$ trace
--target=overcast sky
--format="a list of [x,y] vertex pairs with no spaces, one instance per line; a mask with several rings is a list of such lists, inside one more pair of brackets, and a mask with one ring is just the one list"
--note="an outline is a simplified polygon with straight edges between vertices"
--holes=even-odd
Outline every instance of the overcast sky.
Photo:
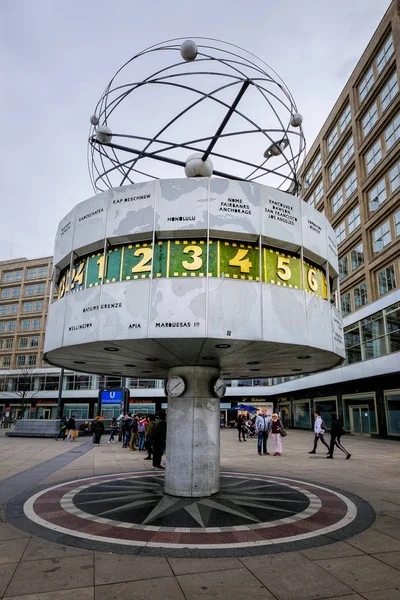
[[203,36],[220,38],[246,48],[270,64],[286,82],[304,118],[304,130],[310,146],[389,5],[389,0],[206,0],[199,3],[173,0],[0,0],[0,98],[1,120],[0,171],[0,260],[25,256],[30,258],[52,254],[54,238],[59,221],[77,203],[93,195],[86,163],[87,140],[90,116],[106,84],[117,69],[131,56],[151,44],[175,37]]

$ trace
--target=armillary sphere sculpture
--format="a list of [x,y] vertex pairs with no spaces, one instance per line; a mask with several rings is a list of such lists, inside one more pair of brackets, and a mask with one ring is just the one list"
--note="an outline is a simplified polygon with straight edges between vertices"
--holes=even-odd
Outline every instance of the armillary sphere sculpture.
[[54,285],[59,297],[49,307],[44,358],[52,364],[91,373],[167,379],[168,423],[165,492],[177,496],[209,496],[219,490],[219,427],[220,399],[225,393],[224,377],[231,379],[301,374],[331,368],[343,361],[344,349],[341,316],[336,307],[338,292],[338,266],[336,236],[325,217],[299,198],[298,168],[306,150],[301,116],[287,87],[270,67],[253,55],[233,45],[207,38],[175,39],[149,47],[125,63],[109,82],[92,115],[88,151],[90,175],[96,195],[77,205],[59,224],[54,251]]

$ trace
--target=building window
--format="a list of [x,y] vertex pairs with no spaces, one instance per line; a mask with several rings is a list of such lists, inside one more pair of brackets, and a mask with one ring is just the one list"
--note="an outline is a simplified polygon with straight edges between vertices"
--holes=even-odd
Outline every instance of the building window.
[[382,158],[382,151],[380,138],[371,148],[367,153],[365,158],[366,160],[366,168],[368,174]]
[[360,210],[358,204],[349,214],[347,218],[348,224],[348,232],[351,233],[360,225]]
[[4,288],[1,293],[1,297],[2,299],[13,298],[18,298],[20,295],[20,288]]
[[330,181],[333,182],[341,172],[341,168],[340,157],[338,156],[332,163],[329,170],[330,174]]
[[390,265],[390,266],[379,272],[378,275],[379,292],[380,296],[381,296],[392,290],[396,287],[395,276],[394,265]]
[[32,319],[32,329],[39,329],[41,325],[41,319]]
[[361,121],[363,134],[365,138],[376,122],[378,117],[377,103],[375,102],[369,109],[365,114]]
[[351,105],[347,104],[341,115],[339,119],[339,127],[340,133],[343,133],[347,126],[350,122],[351,118],[351,111],[350,106]]
[[33,310],[36,311],[41,311],[43,310],[44,302],[42,301],[37,301],[33,303]]
[[390,187],[392,194],[400,185],[400,160],[390,171],[389,180],[390,178]]
[[28,366],[35,366],[37,362],[37,356],[35,355],[29,355],[28,358]]
[[344,329],[344,334],[346,353],[346,360],[348,364],[351,364],[362,361],[361,346],[361,339],[359,323],[358,321],[356,324],[349,326]]
[[395,214],[395,233],[396,237],[400,236],[400,211],[397,211]]
[[353,272],[355,270],[364,263],[363,246],[362,242],[359,245],[354,248],[351,252],[351,266]]
[[400,304],[398,303],[386,310],[386,322],[388,337],[389,348],[389,352],[396,352],[400,351]]
[[47,277],[48,268],[46,267],[39,267],[37,268],[29,268],[27,271],[27,278],[30,279],[42,278]]
[[373,87],[374,81],[374,74],[372,66],[371,66],[364,77],[361,81],[359,87],[359,91],[360,101],[363,101],[372,87]]
[[341,308],[343,316],[351,312],[351,306],[350,293],[347,293],[341,297]]
[[347,164],[347,163],[354,154],[354,143],[352,135],[343,147],[342,152],[342,157],[343,165]]
[[381,104],[382,112],[385,111],[393,99],[397,94],[399,89],[398,86],[397,74],[395,72],[393,75],[385,85],[382,89],[380,96],[380,100]]
[[28,319],[26,320],[22,320],[21,323],[21,330],[26,330],[30,328],[30,320]]
[[26,359],[25,355],[21,355],[17,356],[16,366],[19,367],[25,366],[26,363]]
[[381,226],[374,230],[373,235],[373,249],[375,253],[379,252],[387,245],[391,242],[390,222],[388,221],[384,222]]
[[333,148],[337,142],[338,140],[339,135],[337,126],[336,124],[333,130],[332,130],[328,136],[327,140],[328,148],[328,152],[330,152]]
[[28,345],[28,338],[24,337],[21,337],[19,340],[19,347],[22,348],[26,348]]
[[11,356],[4,356],[2,362],[2,366],[5,367],[10,367],[11,363]]
[[12,348],[13,346],[13,339],[11,338],[7,338],[5,341],[5,348],[8,349]]
[[3,274],[3,282],[13,282],[21,281],[22,279],[22,270],[18,271],[10,271]]
[[334,215],[342,206],[343,204],[343,192],[341,187],[333,196],[332,199],[332,209]]
[[321,155],[319,152],[315,159],[312,167],[314,176],[316,176],[319,171],[320,171],[322,162],[321,159]]
[[321,181],[317,186],[315,190],[315,204],[316,204],[320,201],[323,196],[323,182]]
[[32,302],[25,302],[23,305],[23,312],[32,312]]
[[354,295],[355,309],[357,309],[364,305],[368,303],[367,294],[367,288],[366,283],[363,283],[354,289]]
[[39,338],[36,336],[30,338],[30,347],[38,347],[39,343]]
[[15,326],[16,322],[14,321],[1,321],[0,324],[0,333],[5,332],[11,332],[15,331]]
[[344,258],[339,259],[339,278],[340,280],[347,276],[349,271],[348,270],[348,260],[347,256],[342,257]]
[[346,180],[345,183],[345,195],[346,199],[349,199],[352,194],[356,191],[357,187],[357,181],[356,172],[354,169],[352,172]]
[[44,295],[45,291],[45,284],[37,284],[35,285],[27,285],[25,288],[25,295],[29,296],[30,295]]
[[386,188],[386,184],[383,178],[375,187],[368,192],[369,202],[369,208],[371,212],[377,210],[381,204],[385,201],[387,197]]
[[42,311],[43,309],[43,305],[44,305],[43,301],[38,301],[34,302],[25,302],[23,305],[23,311],[24,313],[28,313],[36,311]]
[[376,64],[378,73],[379,75],[389,60],[393,53],[393,45],[392,36],[390,33],[377,56]]
[[335,230],[335,231],[337,238],[337,243],[339,244],[344,240],[346,236],[345,227],[345,223],[343,222],[339,224],[339,225]]
[[400,136],[400,113],[399,113],[385,131],[385,135],[386,149],[387,151],[396,143]]

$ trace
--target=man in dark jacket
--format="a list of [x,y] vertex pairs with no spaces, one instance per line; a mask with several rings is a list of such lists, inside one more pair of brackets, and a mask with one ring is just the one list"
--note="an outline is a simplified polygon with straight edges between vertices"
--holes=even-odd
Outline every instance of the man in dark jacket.
[[59,431],[56,437],[55,438],[56,441],[58,441],[58,438],[62,437],[65,442],[67,426],[67,421],[65,416],[62,416],[60,420],[59,429]]
[[339,448],[340,450],[346,454],[346,459],[350,459],[351,455],[342,445],[340,441],[341,435],[346,432],[343,427],[336,414],[332,414],[331,417],[332,421],[331,428],[331,434],[329,454],[326,458],[333,459],[333,454],[335,446]]
[[99,446],[102,434],[104,433],[105,429],[104,430],[104,425],[102,421],[100,416],[96,416],[95,420],[92,422],[91,426],[91,430],[93,433],[93,443],[97,446]]
[[69,419],[67,425],[68,433],[67,437],[67,441],[75,441],[75,438],[72,436],[76,434],[71,433],[76,431],[76,427],[75,418],[73,414]]
[[162,410],[159,415],[159,420],[155,424],[153,430],[152,436],[153,458],[153,468],[164,469],[164,468],[161,464],[161,459],[164,451],[166,440],[166,413]]
[[129,446],[131,451],[135,451],[138,440],[138,416],[136,416],[131,420],[130,427],[130,432],[131,434]]

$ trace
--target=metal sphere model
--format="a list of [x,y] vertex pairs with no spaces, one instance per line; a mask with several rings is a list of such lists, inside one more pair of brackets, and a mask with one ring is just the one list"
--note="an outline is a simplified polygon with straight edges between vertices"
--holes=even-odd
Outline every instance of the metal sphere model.
[[[328,369],[343,362],[344,346],[341,316],[336,306],[339,295],[336,235],[325,217],[298,197],[297,165],[304,149],[301,118],[287,88],[261,61],[231,45],[202,38],[195,41],[173,40],[147,49],[126,63],[110,82],[96,108],[89,143],[92,179],[97,194],[77,205],[59,224],[54,253],[54,287],[59,297],[49,306],[44,357],[51,364],[91,373],[164,378],[168,402],[168,426],[165,492],[178,496],[207,496],[219,491],[219,429],[220,399],[226,390],[221,376],[234,379],[299,374]],[[129,66],[134,74],[121,83],[120,78]],[[150,62],[151,72],[140,69],[143,58]],[[257,112],[254,98],[261,100],[262,109]],[[122,109],[129,100],[134,106],[127,112]],[[264,183],[271,178],[279,183],[274,187]],[[166,98],[172,90],[173,103],[170,107]],[[190,426],[182,428],[182,414]]]
[[[190,154],[200,153],[204,162],[210,157],[214,166],[213,175],[235,180],[258,181],[295,194],[298,190],[297,169],[305,154],[305,141],[301,127],[302,119],[290,92],[282,80],[264,61],[235,45],[211,38],[196,38],[189,40],[182,39],[169,40],[150,47],[135,55],[122,66],[110,80],[95,109],[89,136],[88,159],[91,179],[96,194],[107,189],[163,176],[180,177]],[[108,127],[107,133],[112,133],[112,140],[105,137],[102,127]],[[270,148],[274,149],[272,153],[264,154]]]

